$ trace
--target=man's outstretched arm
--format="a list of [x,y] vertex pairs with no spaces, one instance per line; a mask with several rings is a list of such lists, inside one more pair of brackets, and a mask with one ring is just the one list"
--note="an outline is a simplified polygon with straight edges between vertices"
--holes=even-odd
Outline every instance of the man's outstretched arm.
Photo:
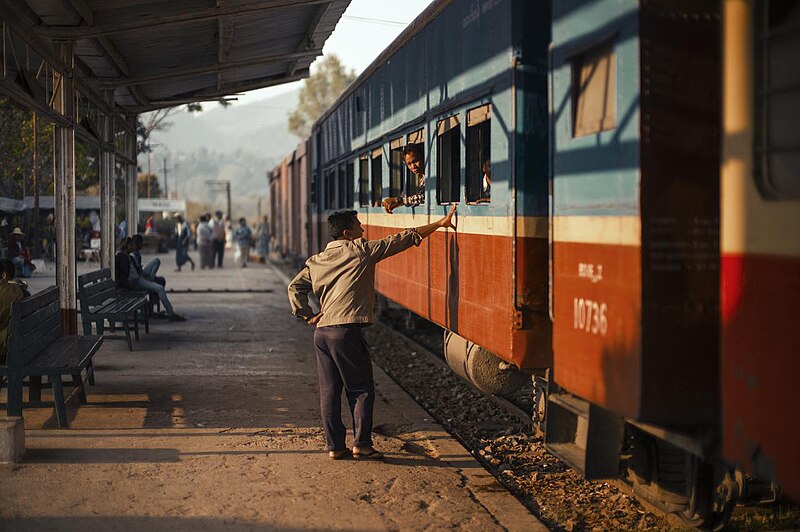
[[422,240],[427,237],[440,228],[451,228],[455,229],[452,219],[456,209],[456,205],[453,205],[446,216],[428,225],[417,228],[411,228],[404,231],[380,240],[367,241],[365,245],[365,249],[370,258],[376,262],[383,260],[408,249],[412,246],[419,245]]

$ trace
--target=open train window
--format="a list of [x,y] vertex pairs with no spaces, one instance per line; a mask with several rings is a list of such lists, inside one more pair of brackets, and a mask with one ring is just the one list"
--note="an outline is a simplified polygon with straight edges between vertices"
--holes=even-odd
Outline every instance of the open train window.
[[584,136],[615,128],[616,116],[616,68],[615,55],[613,43],[605,43],[574,57],[572,61],[572,89],[573,133],[574,137]]
[[346,203],[345,208],[352,209],[354,205],[355,169],[355,160],[350,160],[346,165],[346,174],[345,193]]
[[467,115],[466,146],[466,202],[474,204],[482,204],[489,203],[491,198],[491,104],[486,105],[470,110]]
[[382,195],[382,170],[383,166],[382,155],[382,148],[377,148],[372,151],[371,164],[371,185],[372,191],[371,200],[374,207],[380,206]]
[[324,172],[324,179],[325,197],[324,202],[326,210],[330,210],[335,209],[335,194],[336,190],[335,188],[336,184],[335,179],[336,167],[332,167]]
[[437,122],[437,129],[438,136],[437,140],[438,160],[437,171],[438,175],[437,186],[437,196],[439,204],[457,203],[460,198],[460,123],[458,115]]
[[404,174],[403,149],[403,139],[399,138],[390,142],[390,170],[389,193],[389,197],[399,197],[403,189]]
[[[406,139],[408,148],[415,149],[422,163],[422,170],[424,173],[425,167],[425,150],[424,129],[420,129],[409,134]],[[406,170],[406,184],[405,191],[407,196],[411,196],[418,193],[420,184],[420,179],[415,177],[412,172]]]
[[361,207],[369,207],[370,203],[369,186],[369,177],[370,163],[368,154],[363,154],[359,160],[359,203]]
[[342,209],[349,208],[346,202],[347,198],[347,181],[346,165],[342,163],[338,166],[337,181],[337,199],[336,203],[338,209]]
[[796,31],[800,23],[800,0],[766,0],[757,3],[756,36],[756,121],[754,145],[755,153],[755,173],[761,192],[772,199],[800,199],[800,132],[795,121],[800,111],[800,71],[797,67],[800,56],[800,32]]

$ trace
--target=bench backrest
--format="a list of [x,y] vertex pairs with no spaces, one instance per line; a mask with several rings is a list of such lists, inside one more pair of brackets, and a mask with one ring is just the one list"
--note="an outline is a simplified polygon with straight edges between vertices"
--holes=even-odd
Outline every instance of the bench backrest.
[[12,303],[8,345],[7,364],[10,369],[21,368],[62,335],[62,320],[59,302],[59,291],[57,287],[52,286],[28,298]]
[[100,304],[116,295],[116,286],[111,276],[111,272],[110,268],[103,268],[97,271],[82,275],[78,277],[78,295],[81,305],[82,310]]

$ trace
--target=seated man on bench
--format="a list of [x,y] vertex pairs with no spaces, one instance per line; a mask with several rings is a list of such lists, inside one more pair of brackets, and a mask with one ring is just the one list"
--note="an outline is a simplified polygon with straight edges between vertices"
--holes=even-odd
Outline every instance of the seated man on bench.
[[[148,292],[157,294],[167,313],[169,321],[185,321],[185,318],[175,313],[173,308],[167,296],[164,286],[157,282],[148,278],[140,263],[133,254],[135,237],[141,235],[135,235],[128,241],[126,250],[129,254],[129,271],[127,279],[128,288],[133,289],[144,290]],[[152,265],[152,261],[148,265]]]
[[[131,237],[132,250],[129,254],[129,259],[137,263],[140,271],[144,272],[144,277],[148,280],[164,286],[166,285],[166,279],[161,276],[156,276],[161,264],[160,258],[156,257],[150,260],[146,265],[142,266],[141,250],[143,249],[143,236],[140,234],[136,234]],[[154,308],[156,300],[154,300],[155,294],[150,298],[151,308],[151,314],[154,314]]]

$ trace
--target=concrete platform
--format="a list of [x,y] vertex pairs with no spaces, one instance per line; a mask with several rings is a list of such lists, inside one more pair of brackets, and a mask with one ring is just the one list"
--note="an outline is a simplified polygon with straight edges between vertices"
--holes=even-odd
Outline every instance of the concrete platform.
[[95,358],[97,385],[89,388],[89,406],[68,405],[71,429],[57,430],[52,409],[25,409],[27,454],[21,464],[0,467],[0,530],[30,530],[235,530],[410,530],[456,528],[474,530],[542,530],[546,529],[457,443],[381,371],[377,369],[376,446],[388,455],[385,463],[328,460],[320,427],[315,365],[311,341],[312,329],[290,316],[284,283],[272,268],[255,264],[242,271],[231,264],[222,270],[173,273],[172,257],[161,255],[169,288],[273,289],[263,294],[171,294],[176,310],[189,318],[185,323],[156,322],[129,353],[123,341],[108,340]]

